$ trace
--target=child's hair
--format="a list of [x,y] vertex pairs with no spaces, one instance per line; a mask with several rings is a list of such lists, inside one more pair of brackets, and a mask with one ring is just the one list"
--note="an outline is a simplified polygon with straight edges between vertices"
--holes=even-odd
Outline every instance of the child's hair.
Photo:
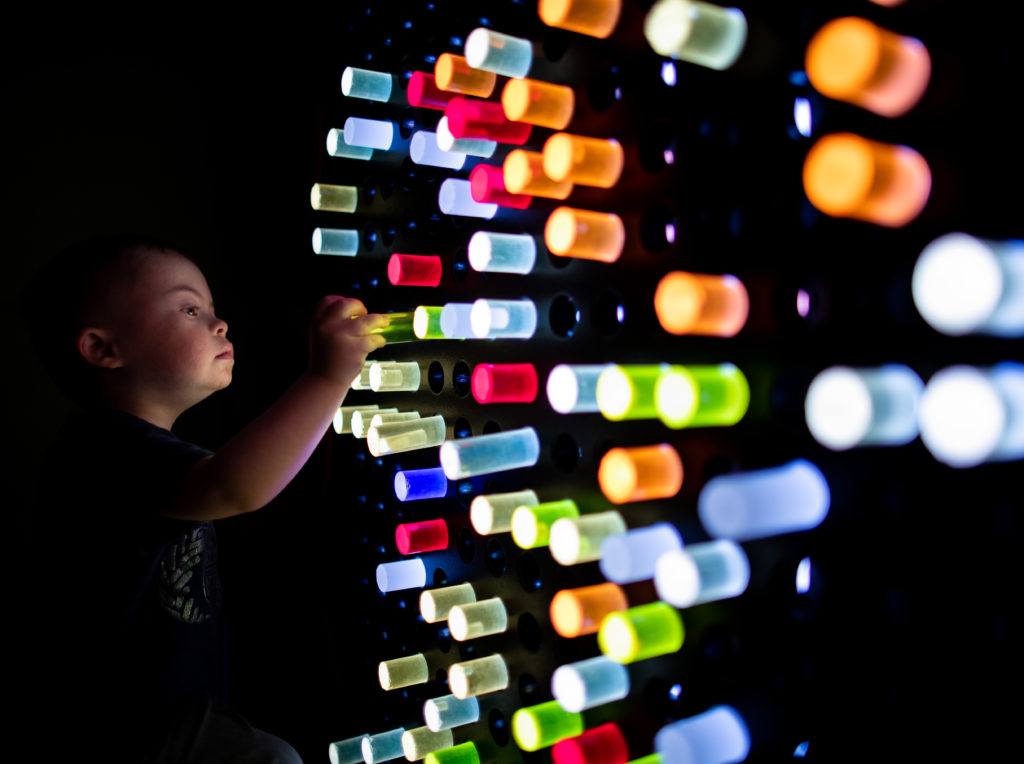
[[190,259],[176,243],[166,238],[143,233],[118,233],[114,234],[97,234],[70,244],[57,252],[31,277],[19,296],[19,310],[39,362],[61,392],[80,407],[88,408],[98,402],[97,371],[77,352],[76,339],[81,328],[110,312],[106,309],[119,286],[130,283],[147,257],[154,251],[173,252]]

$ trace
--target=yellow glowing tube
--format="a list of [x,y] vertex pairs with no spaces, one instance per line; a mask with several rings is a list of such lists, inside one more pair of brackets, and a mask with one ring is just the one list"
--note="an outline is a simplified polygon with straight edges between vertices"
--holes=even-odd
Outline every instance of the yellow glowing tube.
[[506,689],[509,683],[509,674],[505,659],[499,654],[494,654],[482,658],[456,663],[450,666],[448,672],[449,687],[453,695],[462,700],[471,697]]
[[310,197],[311,207],[315,210],[351,213],[356,210],[358,195],[358,189],[353,186],[328,184],[324,183],[314,183],[311,189]]
[[556,133],[547,140],[543,148],[543,168],[548,177],[555,181],[565,181],[581,185],[609,188],[615,185],[621,174],[624,162],[623,148],[617,140],[593,138],[565,133]]
[[546,25],[599,38],[607,38],[613,31],[619,18],[622,0],[540,0],[538,8],[539,17]]
[[380,662],[378,669],[378,675],[381,688],[385,690],[392,690],[425,683],[429,680],[429,671],[426,658],[421,652],[413,655]]
[[509,79],[503,88],[501,100],[505,116],[508,120],[526,123],[559,130],[565,128],[571,120],[575,106],[574,92],[571,87],[530,79]]
[[452,608],[458,605],[465,605],[476,601],[476,595],[472,584],[467,582],[461,584],[433,589],[425,590],[420,595],[420,611],[426,623],[434,623],[446,620]]
[[470,66],[464,57],[449,53],[442,53],[436,60],[434,73],[436,85],[442,90],[461,93],[482,98],[488,98],[493,92],[496,82],[496,73],[477,69]]
[[553,254],[612,263],[619,259],[625,242],[625,228],[619,215],[567,207],[562,206],[554,210],[546,222],[544,236],[547,247]]
[[503,166],[503,178],[506,191],[513,194],[521,194],[558,199],[566,199],[572,191],[572,182],[551,180],[544,172],[542,153],[517,149],[512,151],[506,156]]

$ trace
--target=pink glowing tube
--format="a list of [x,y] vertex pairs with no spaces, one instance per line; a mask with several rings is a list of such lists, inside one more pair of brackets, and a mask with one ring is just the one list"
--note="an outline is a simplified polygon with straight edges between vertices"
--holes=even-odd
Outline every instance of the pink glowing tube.
[[455,138],[481,138],[507,144],[522,145],[526,143],[531,133],[532,125],[525,123],[509,121],[505,116],[502,104],[496,102],[458,96],[451,99],[445,109],[448,129]]
[[486,203],[493,203],[503,207],[522,209],[528,208],[534,197],[528,195],[510,193],[505,189],[503,167],[480,164],[473,168],[469,176],[471,194],[475,201]]
[[449,535],[445,520],[440,518],[430,520],[400,524],[396,526],[395,535],[396,546],[401,554],[406,555],[444,549],[448,547]]
[[416,286],[435,287],[439,285],[442,275],[442,265],[441,258],[436,255],[418,255],[393,253],[389,260],[387,270],[390,283],[395,286]]
[[475,366],[471,379],[471,388],[475,400],[480,404],[497,403],[532,403],[536,398],[538,387],[537,374],[532,363],[495,364],[483,363]]
[[415,107],[434,109],[443,111],[449,102],[457,94],[439,89],[433,74],[416,70],[412,75],[407,86],[406,94],[409,105]]

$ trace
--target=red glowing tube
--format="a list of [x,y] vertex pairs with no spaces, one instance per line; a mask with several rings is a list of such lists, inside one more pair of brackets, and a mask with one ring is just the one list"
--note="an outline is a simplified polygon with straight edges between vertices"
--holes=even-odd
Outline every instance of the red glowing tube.
[[475,365],[471,379],[471,387],[474,398],[479,403],[532,403],[536,398],[538,386],[537,375],[532,363],[505,364],[483,364]]
[[456,138],[480,138],[515,145],[524,145],[531,135],[532,125],[526,123],[509,121],[505,116],[501,103],[458,96],[451,99],[445,109],[449,131]]
[[628,761],[629,755],[625,739],[616,723],[608,722],[587,730],[578,736],[561,740],[552,747],[551,754],[554,764],[622,764]]
[[442,265],[441,258],[436,255],[419,255],[394,253],[390,257],[387,268],[388,277],[391,284],[395,286],[416,286],[435,287],[439,285],[442,277]]
[[505,188],[503,168],[499,166],[484,165],[480,164],[473,168],[469,176],[471,196],[475,201],[483,203],[494,203],[500,206],[521,209],[528,208],[533,198],[531,195],[509,193]]
[[457,94],[439,89],[433,74],[416,70],[412,75],[407,86],[406,94],[409,105],[415,107],[434,109],[443,111],[449,102]]
[[448,546],[448,530],[445,520],[441,518],[400,524],[395,529],[395,540],[398,551],[403,555],[407,555],[444,549]]

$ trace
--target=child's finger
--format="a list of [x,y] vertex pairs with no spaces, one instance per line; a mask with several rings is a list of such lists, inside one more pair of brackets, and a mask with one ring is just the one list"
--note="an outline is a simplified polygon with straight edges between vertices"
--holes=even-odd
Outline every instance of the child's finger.
[[367,334],[376,329],[384,328],[390,325],[390,320],[386,314],[381,314],[374,313],[361,316],[353,317],[353,326],[357,329],[357,333]]

